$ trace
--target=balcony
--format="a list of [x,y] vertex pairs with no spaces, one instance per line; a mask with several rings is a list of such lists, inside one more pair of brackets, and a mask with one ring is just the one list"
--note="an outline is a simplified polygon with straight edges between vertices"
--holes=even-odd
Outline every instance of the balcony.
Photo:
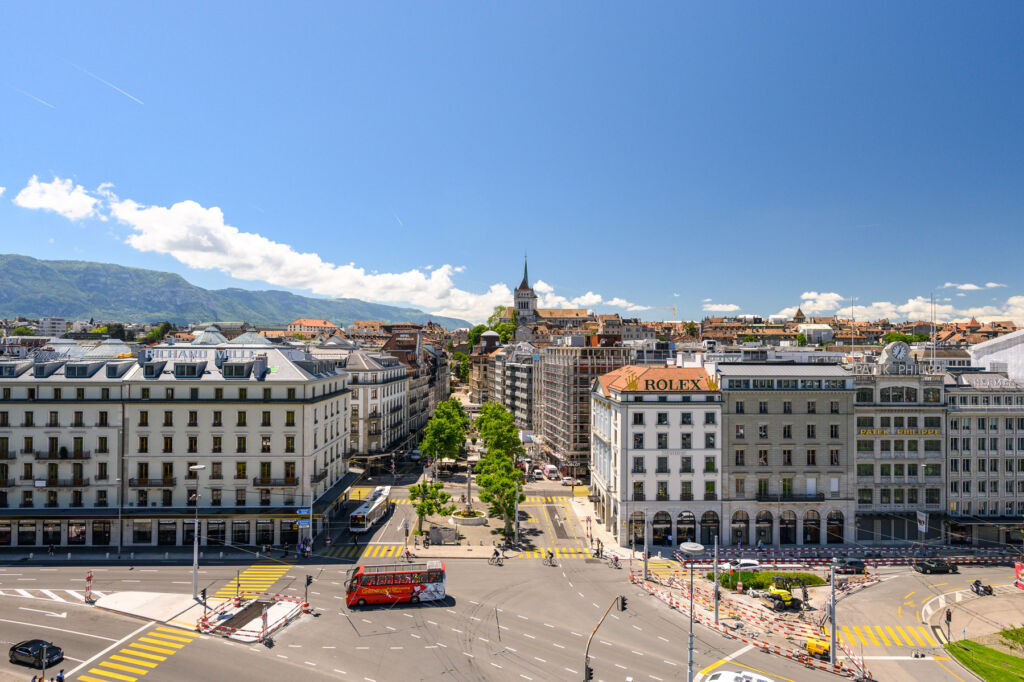
[[16,451],[9,450],[7,451],[0,452],[0,460],[11,460],[16,459],[17,455]]
[[298,478],[271,478],[254,477],[252,481],[253,487],[291,487],[298,486]]
[[147,488],[170,487],[176,486],[176,477],[165,477],[163,478],[131,478],[128,482],[129,487],[138,488]]
[[56,452],[48,452],[36,451],[34,454],[36,460],[52,461],[57,460],[83,460],[91,458],[91,451],[65,452],[63,454]]
[[683,473],[692,474],[694,470],[693,469],[692,467],[682,467],[679,469],[679,473]]
[[5,479],[0,479],[0,488],[7,488],[15,486],[15,480],[12,478],[7,478]]
[[670,474],[670,470],[666,467],[662,467],[664,468],[656,468],[655,473],[658,474]]
[[709,468],[707,467],[702,471],[706,474],[712,473],[718,473],[718,469],[713,467]]
[[325,469],[317,473],[312,474],[310,478],[312,484],[316,484],[326,479],[328,475],[328,471],[329,470]]
[[49,478],[44,479],[42,478],[37,479],[32,477],[20,477],[21,482],[29,482],[34,485],[38,483],[44,483],[46,486],[38,486],[47,488],[56,487],[87,487],[89,484],[89,478],[73,478],[69,479]]
[[706,492],[704,495],[704,501],[715,501],[719,498],[718,497],[716,493],[710,493]]
[[682,493],[680,496],[680,501],[693,501],[693,494],[691,493]]
[[757,493],[756,500],[760,502],[819,502],[824,501],[825,497],[824,493],[806,494],[789,494],[785,493],[779,494],[775,494]]
[[645,495],[641,493],[634,493],[632,499],[632,501],[645,501]]
[[644,468],[633,468],[630,473],[637,474],[644,474],[648,471]]

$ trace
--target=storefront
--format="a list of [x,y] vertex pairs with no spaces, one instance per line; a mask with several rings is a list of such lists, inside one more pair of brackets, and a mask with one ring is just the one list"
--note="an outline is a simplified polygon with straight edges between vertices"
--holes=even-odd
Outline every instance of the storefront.
[[85,546],[87,539],[87,525],[85,521],[68,521],[67,528],[67,545],[72,546]]

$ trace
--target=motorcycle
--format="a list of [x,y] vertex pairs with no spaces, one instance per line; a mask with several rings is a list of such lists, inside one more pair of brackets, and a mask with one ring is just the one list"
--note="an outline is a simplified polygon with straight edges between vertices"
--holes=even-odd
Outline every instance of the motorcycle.
[[971,583],[971,587],[972,591],[980,596],[992,595],[993,591],[991,586],[982,584],[979,579]]

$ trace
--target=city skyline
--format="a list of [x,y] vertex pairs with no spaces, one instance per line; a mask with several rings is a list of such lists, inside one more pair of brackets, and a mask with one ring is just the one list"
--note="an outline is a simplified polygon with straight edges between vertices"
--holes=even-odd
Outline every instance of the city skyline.
[[[930,319],[933,293],[937,319],[1024,319],[1024,287],[1010,249],[1022,212],[1020,159],[1024,134],[1012,124],[1024,111],[1013,65],[1021,7],[1007,3],[971,9],[907,4],[888,9],[884,25],[858,8],[821,7],[795,15],[782,8],[649,6],[643,14],[586,8],[412,8],[398,17],[384,8],[337,7],[241,17],[224,7],[182,13],[114,4],[75,13],[48,7],[18,8],[4,31],[8,80],[0,95],[9,122],[0,136],[6,155],[0,178],[0,218],[9,251],[38,257],[92,260],[177,272],[201,287],[279,288],[305,294],[366,299],[480,321],[497,305],[510,305],[525,251],[541,307],[576,306],[650,319],[699,319],[705,315],[803,313],[893,319]],[[160,37],[130,27],[164,26]]]

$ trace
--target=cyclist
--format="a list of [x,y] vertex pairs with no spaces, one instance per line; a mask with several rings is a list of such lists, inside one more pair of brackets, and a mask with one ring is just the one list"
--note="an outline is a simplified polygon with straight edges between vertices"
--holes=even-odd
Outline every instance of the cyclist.
[[612,558],[612,566],[616,568],[619,568],[619,559],[617,555],[613,555]]
[[491,558],[493,563],[499,563],[501,559],[499,551],[497,547],[495,547]]
[[549,564],[554,565],[554,556],[553,551],[549,549],[546,554],[546,558]]
[[405,551],[405,557],[408,562],[412,561],[413,556],[410,550],[407,548]]

